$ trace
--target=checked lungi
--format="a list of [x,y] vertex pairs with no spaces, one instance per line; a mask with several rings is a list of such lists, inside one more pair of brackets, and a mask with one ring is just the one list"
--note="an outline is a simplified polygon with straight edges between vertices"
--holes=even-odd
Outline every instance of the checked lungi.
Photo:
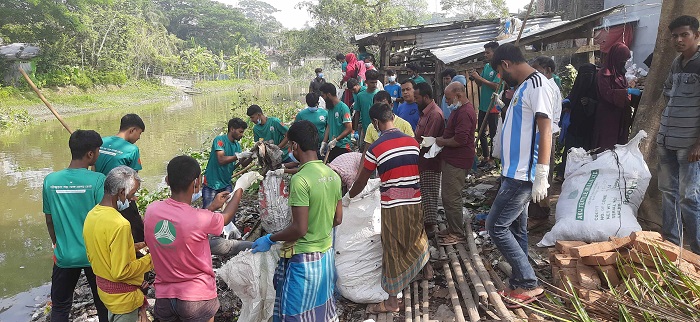
[[423,212],[424,222],[425,225],[438,225],[437,216],[437,211],[440,185],[441,173],[436,171],[423,170],[425,171],[420,172],[420,180],[421,200]]
[[333,298],[335,269],[334,250],[331,248],[325,252],[306,253],[293,255],[289,258],[280,258],[274,276],[274,284],[276,293],[273,322],[293,321],[308,322],[312,321],[317,322],[338,321],[336,310],[335,299]]
[[382,267],[382,288],[390,295],[394,296],[406,288],[429,260],[429,254],[427,238],[423,222],[422,209],[420,204],[412,204],[381,209],[381,235],[383,252]]

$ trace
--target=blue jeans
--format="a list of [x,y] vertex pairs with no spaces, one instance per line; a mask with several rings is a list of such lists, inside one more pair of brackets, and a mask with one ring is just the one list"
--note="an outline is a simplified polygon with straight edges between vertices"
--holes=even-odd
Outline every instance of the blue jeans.
[[684,227],[687,237],[683,238],[690,242],[691,250],[696,253],[700,253],[700,210],[700,162],[688,162],[688,149],[676,150],[671,150],[659,145],[658,150],[659,161],[658,168],[658,185],[662,195],[662,233],[663,237],[677,245],[681,245],[680,234]]
[[202,189],[202,208],[205,209],[212,203],[216,195],[221,192],[225,191],[232,192],[233,188],[231,184],[221,189],[215,190],[203,184]]
[[528,205],[531,199],[532,183],[528,181],[523,181],[501,176],[501,186],[491,208],[486,221],[486,228],[494,243],[512,268],[512,275],[509,281],[510,289],[522,288],[528,290],[536,288],[539,284],[533,268],[528,262],[528,237],[527,233]]

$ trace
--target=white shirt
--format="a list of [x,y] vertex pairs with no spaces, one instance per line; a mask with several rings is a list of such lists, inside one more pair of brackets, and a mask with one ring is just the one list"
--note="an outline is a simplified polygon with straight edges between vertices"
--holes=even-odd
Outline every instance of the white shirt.
[[550,85],[549,81],[542,73],[536,72],[526,78],[524,82],[518,86],[508,107],[501,134],[502,176],[524,181],[534,181],[534,169],[537,162],[539,135],[536,123],[535,114],[542,114],[553,120],[554,101],[555,91]]
[[552,133],[555,134],[560,132],[560,128],[559,126],[562,110],[562,98],[561,91],[553,78],[549,79],[548,85],[552,88],[553,94],[553,108],[552,129]]

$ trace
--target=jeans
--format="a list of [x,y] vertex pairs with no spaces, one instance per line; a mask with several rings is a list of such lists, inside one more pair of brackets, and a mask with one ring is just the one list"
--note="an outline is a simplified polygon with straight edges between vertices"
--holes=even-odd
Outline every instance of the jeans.
[[68,322],[73,302],[73,294],[82,270],[84,272],[88,283],[92,292],[94,302],[98,313],[99,321],[104,322],[108,321],[108,310],[100,299],[98,293],[95,275],[90,267],[74,268],[60,268],[54,264],[53,269],[51,285],[51,299],[52,303],[51,318],[51,322]]
[[231,184],[221,189],[215,190],[205,185],[203,186],[202,187],[202,207],[203,209],[207,209],[208,207],[213,201],[216,195],[221,192],[225,191],[232,192],[233,188]]
[[509,281],[511,289],[522,288],[528,290],[536,288],[539,284],[533,268],[528,262],[528,246],[527,223],[528,214],[527,207],[531,199],[532,183],[528,181],[523,181],[501,176],[501,186],[491,208],[486,221],[486,228],[494,243],[512,268],[512,275]]
[[209,235],[209,243],[212,255],[227,256],[235,256],[241,251],[251,248],[253,242],[237,240],[230,239],[226,239],[218,236]]
[[681,231],[685,228],[686,235],[684,239],[690,242],[691,250],[696,253],[700,253],[700,210],[700,162],[688,162],[689,149],[670,150],[658,144],[659,163],[658,168],[658,185],[662,195],[662,234],[665,239],[682,246],[680,238]]
[[441,185],[442,201],[449,230],[454,233],[458,233],[462,235],[464,231],[462,190],[466,184],[465,181],[467,170],[455,167],[444,161],[442,163],[442,178]]

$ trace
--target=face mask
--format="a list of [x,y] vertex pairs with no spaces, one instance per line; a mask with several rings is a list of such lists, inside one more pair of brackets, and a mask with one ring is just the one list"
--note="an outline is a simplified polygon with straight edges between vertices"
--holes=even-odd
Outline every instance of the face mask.
[[368,62],[366,63],[365,64],[366,68],[370,68],[372,65],[373,64]]
[[318,107],[308,107],[309,111],[312,112],[316,112],[318,109]]
[[257,125],[261,125],[261,119],[258,119],[256,123]]
[[318,74],[317,75],[318,78],[323,78],[324,76],[324,74],[322,73],[320,73]]
[[194,203],[194,202],[202,197],[202,191],[200,190],[199,192],[193,193],[191,202]]
[[117,205],[118,211],[123,211],[130,207],[130,203],[129,199],[125,199],[125,200],[123,203],[122,201],[118,199],[117,201]]
[[294,162],[298,163],[299,161],[294,157],[293,152],[289,152],[288,155],[292,162]]
[[389,76],[388,78],[389,82],[394,82],[396,80],[396,76]]
[[448,106],[449,111],[450,110],[453,111],[460,107],[461,105],[459,103],[455,103]]

